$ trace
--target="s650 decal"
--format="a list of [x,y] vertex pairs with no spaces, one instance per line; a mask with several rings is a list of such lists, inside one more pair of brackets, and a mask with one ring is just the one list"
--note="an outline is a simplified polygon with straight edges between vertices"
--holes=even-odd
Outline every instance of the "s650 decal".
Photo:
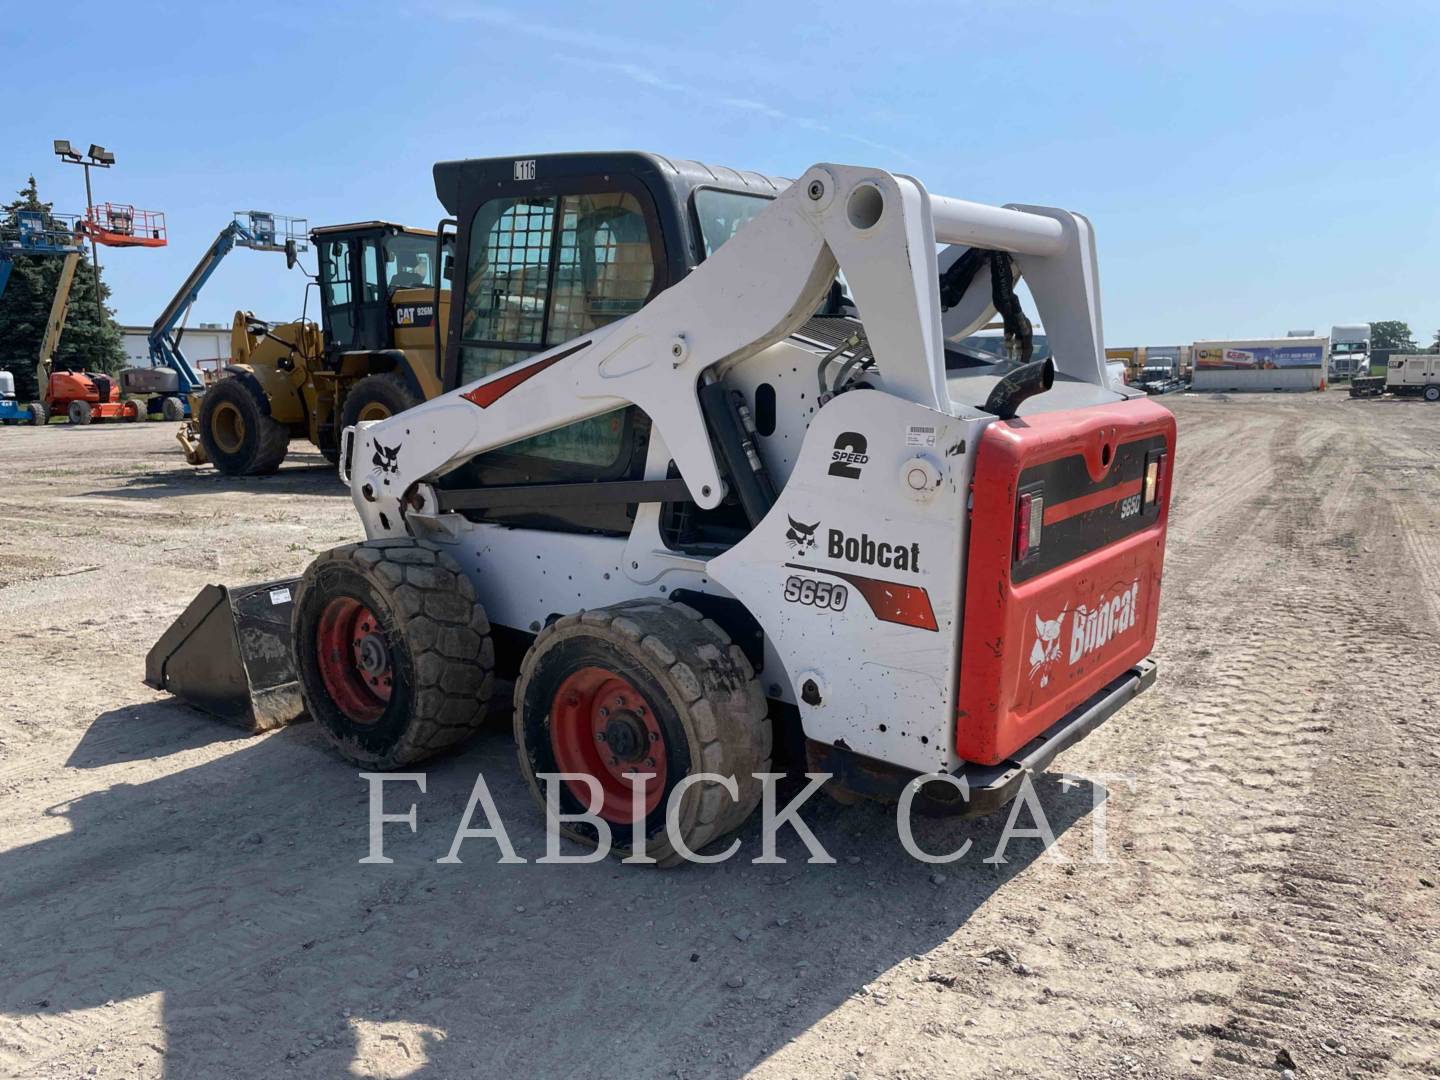
[[786,581],[783,596],[787,602],[803,604],[834,611],[843,611],[848,601],[848,589],[842,584],[828,582],[806,577],[790,576]]

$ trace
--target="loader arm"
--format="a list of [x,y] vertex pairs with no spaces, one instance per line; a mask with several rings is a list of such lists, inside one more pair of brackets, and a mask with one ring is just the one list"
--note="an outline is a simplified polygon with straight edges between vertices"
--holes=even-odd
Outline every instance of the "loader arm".
[[[369,538],[405,535],[403,505],[424,506],[424,484],[474,456],[632,403],[644,410],[661,434],[695,503],[708,510],[719,505],[728,489],[696,394],[699,380],[792,334],[820,306],[837,272],[843,269],[888,393],[944,414],[982,416],[978,408],[954,404],[947,392],[937,243],[1010,252],[1026,275],[1052,339],[1063,373],[1097,385],[1106,385],[1093,241],[1086,220],[1061,210],[1000,208],[931,195],[913,178],[853,166],[815,165],[699,267],[634,314],[385,421],[362,424],[345,441],[342,462]],[[989,282],[976,279],[960,306],[972,308]]]

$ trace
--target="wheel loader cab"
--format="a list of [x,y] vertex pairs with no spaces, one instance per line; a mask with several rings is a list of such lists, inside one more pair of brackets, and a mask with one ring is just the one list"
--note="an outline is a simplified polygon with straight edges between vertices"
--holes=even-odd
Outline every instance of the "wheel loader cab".
[[437,239],[437,233],[377,221],[315,229],[310,236],[317,252],[325,368],[339,375],[354,376],[399,370],[417,400],[424,400],[441,392],[441,366],[436,362],[435,327],[449,305],[442,264],[449,258],[448,237]]

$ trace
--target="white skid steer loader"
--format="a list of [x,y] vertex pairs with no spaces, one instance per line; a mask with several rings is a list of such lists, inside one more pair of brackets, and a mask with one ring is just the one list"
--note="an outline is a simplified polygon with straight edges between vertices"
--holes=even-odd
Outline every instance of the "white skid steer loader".
[[[753,812],[789,721],[797,764],[828,773],[838,795],[892,798],[919,777],[931,812],[985,813],[1150,684],[1176,429],[1170,412],[1108,378],[1092,228],[1082,215],[1039,206],[992,207],[931,194],[915,179],[875,169],[817,164],[793,182],[628,152],[440,163],[435,182],[458,233],[444,395],[399,415],[345,430],[340,461],[368,539],[322,554],[299,580],[246,591],[250,603],[291,613],[295,673],[273,677],[355,763],[400,768],[468,737],[484,721],[497,672],[515,679],[513,723],[520,767],[543,806],[546,774],[563,773],[561,811],[604,818],[625,855],[638,816],[649,854],[665,864],[734,830]],[[152,653],[149,682],[162,687],[187,682],[181,624]],[[953,345],[998,314],[1005,325],[1008,360]],[[1014,284],[1024,275],[1054,356],[1036,360]],[[240,672],[237,710],[260,727]],[[572,839],[594,844],[597,831],[582,821],[565,827]]]

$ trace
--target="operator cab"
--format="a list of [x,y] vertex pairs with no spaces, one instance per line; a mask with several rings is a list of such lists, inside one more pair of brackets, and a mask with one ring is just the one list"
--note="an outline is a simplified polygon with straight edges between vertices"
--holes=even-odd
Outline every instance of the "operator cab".
[[410,289],[422,290],[425,300],[438,295],[450,258],[448,236],[443,243],[434,231],[409,228],[381,221],[316,228],[310,235],[318,255],[324,347],[327,361],[345,352],[378,351],[396,347],[394,332],[398,320],[390,313],[398,292]]
[[[454,390],[633,313],[689,273],[789,185],[786,179],[637,152],[613,152],[440,162],[433,167],[437,194],[456,231],[456,302],[451,305],[444,361],[444,389]],[[528,438],[470,460],[439,481],[442,488],[638,479],[644,471],[651,422],[638,407],[631,406]],[[630,530],[634,506],[578,503],[564,505],[536,505],[520,509],[465,511],[471,518],[529,527],[625,534]]]

